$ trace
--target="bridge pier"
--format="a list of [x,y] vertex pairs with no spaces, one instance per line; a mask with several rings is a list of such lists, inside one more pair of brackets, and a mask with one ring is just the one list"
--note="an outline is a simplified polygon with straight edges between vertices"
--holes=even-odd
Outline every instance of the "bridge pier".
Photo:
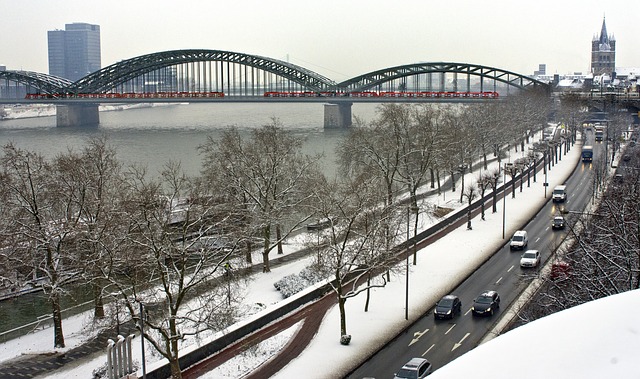
[[80,105],[56,105],[56,123],[58,127],[65,127],[70,126],[72,127],[89,125],[93,126],[99,124],[99,113],[97,104],[84,104]]
[[344,128],[352,126],[352,114],[351,109],[353,103],[349,102],[341,102],[339,103],[330,103],[324,105],[324,128]]

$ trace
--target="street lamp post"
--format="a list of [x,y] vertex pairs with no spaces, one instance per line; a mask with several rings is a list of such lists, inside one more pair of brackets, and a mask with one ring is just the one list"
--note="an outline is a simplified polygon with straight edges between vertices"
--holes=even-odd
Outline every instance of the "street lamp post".
[[143,379],[146,379],[146,361],[145,356],[144,335],[144,305],[141,301],[139,304],[140,320],[140,324],[141,346],[141,351],[142,355],[141,357],[142,363],[142,367]]
[[503,188],[503,214],[502,237],[504,240],[505,236],[506,214],[506,191],[507,187],[506,180],[506,175],[507,167],[508,163],[505,163],[503,171],[504,171]]
[[[408,315],[409,293],[409,257],[411,252],[409,247],[410,245],[409,241],[410,237],[410,218],[411,212],[417,212],[418,207],[412,206],[407,206],[407,216],[406,239],[406,272],[405,295],[405,320],[408,320]],[[415,237],[413,244],[414,252],[414,261],[416,252],[415,249]],[[414,230],[414,237],[416,233]],[[416,221],[417,219],[417,213],[416,215]]]

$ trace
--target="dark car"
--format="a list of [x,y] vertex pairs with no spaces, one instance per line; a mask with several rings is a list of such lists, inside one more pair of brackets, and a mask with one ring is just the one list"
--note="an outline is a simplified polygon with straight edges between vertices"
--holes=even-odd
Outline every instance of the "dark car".
[[436,304],[434,311],[434,319],[452,319],[456,315],[461,313],[461,309],[462,305],[461,301],[458,296],[454,295],[446,295],[438,302]]
[[565,225],[565,221],[563,217],[561,216],[555,216],[552,222],[552,229],[564,229]]
[[499,308],[500,300],[499,294],[495,291],[490,290],[482,293],[474,300],[472,308],[472,314],[480,316],[487,315],[493,315],[497,308]]

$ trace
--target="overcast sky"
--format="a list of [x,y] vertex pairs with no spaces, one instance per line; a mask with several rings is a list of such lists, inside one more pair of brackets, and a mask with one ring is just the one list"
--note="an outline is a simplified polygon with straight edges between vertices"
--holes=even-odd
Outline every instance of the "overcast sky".
[[599,32],[605,16],[609,34],[613,34],[617,40],[616,67],[640,67],[640,49],[637,44],[640,33],[640,0],[521,0],[495,0],[484,2],[473,0],[443,1],[419,0],[404,1],[374,0],[225,0],[172,1],[158,0],[90,0],[0,0],[0,63],[10,68],[48,73],[47,30],[64,29],[66,23],[83,22],[101,25],[102,67],[118,61],[149,53],[177,49],[202,49],[225,50],[258,55],[289,61],[324,75],[338,82],[374,70],[411,63],[448,61],[485,65],[529,75],[542,63],[547,63],[547,73],[589,72],[591,40]]

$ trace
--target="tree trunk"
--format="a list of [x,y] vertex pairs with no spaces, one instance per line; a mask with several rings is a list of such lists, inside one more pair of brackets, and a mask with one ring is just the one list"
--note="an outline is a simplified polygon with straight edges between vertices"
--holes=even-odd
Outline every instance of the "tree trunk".
[[269,256],[270,248],[270,227],[268,224],[264,229],[264,243],[262,255],[263,259],[263,273],[270,272]]
[[277,224],[276,225],[276,238],[278,242],[277,250],[277,254],[281,255],[282,254],[283,254],[282,240],[280,239],[282,238],[281,231],[281,227],[279,223]]
[[430,172],[431,186],[430,186],[432,189],[435,188],[435,174],[433,168],[430,168]]
[[52,309],[53,322],[54,334],[54,348],[64,348],[65,344],[62,326],[62,319],[60,301],[59,292],[55,289],[53,289],[50,298]]
[[340,295],[338,295],[338,301],[340,316],[340,320],[341,336],[345,335],[347,334],[346,325],[346,316],[345,305],[346,299],[344,298]]
[[[170,348],[169,354],[171,358],[170,357],[171,377],[173,379],[181,379],[182,377],[181,369],[179,363],[179,346],[177,338],[174,337],[178,335],[178,330],[175,319],[175,315],[171,315],[173,316],[169,321],[169,330],[172,337],[169,342]],[[172,309],[171,313],[175,313]]]
[[94,302],[94,318],[101,319],[105,317],[104,305],[103,301],[102,292],[102,288],[99,284],[94,282],[93,286]]
[[370,299],[370,287],[371,277],[371,273],[368,273],[367,278],[367,285],[366,298],[365,303],[364,312],[368,312],[369,303]]
[[248,240],[246,245],[247,247],[247,249],[245,253],[245,258],[246,262],[250,265],[252,264],[252,254],[251,254],[253,247],[253,243],[249,240]]

